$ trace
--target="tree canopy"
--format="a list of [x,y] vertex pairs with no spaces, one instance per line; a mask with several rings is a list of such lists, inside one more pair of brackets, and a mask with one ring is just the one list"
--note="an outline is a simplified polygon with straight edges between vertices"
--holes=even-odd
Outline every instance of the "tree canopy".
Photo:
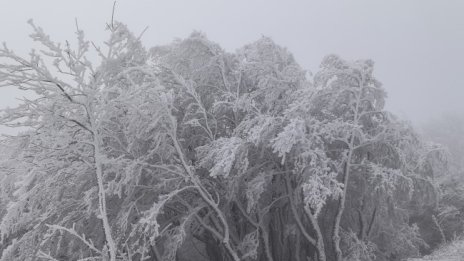
[[427,143],[405,122],[385,110],[386,92],[373,74],[374,64],[371,60],[347,61],[335,55],[324,57],[318,72],[312,77],[299,66],[289,51],[265,36],[230,54],[198,32],[169,44],[148,49],[121,22],[108,25],[109,39],[101,48],[86,39],[78,28],[76,45],[56,43],[31,21],[33,40],[41,43],[42,49],[32,50],[28,57],[21,57],[5,45],[0,50],[0,85],[17,87],[33,95],[15,108],[2,110],[0,123],[9,126],[25,126],[28,130],[1,141],[2,155],[0,166],[0,260],[263,260],[397,260],[416,255],[428,247],[420,228],[410,217],[427,215],[427,209],[437,209],[440,195],[435,177],[446,169],[446,156],[438,146]]

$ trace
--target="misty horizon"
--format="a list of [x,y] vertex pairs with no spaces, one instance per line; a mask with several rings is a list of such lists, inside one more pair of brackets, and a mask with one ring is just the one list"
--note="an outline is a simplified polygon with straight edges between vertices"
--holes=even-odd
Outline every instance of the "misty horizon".
[[[264,36],[270,37],[278,44],[288,49],[303,68],[311,73],[316,72],[323,57],[330,54],[336,54],[348,60],[370,59],[375,62],[374,73],[388,93],[386,107],[401,118],[419,126],[446,113],[464,114],[464,103],[460,102],[464,94],[464,66],[460,66],[464,58],[464,23],[460,11],[464,9],[462,1],[449,1],[442,3],[431,1],[410,2],[392,1],[386,3],[362,1],[335,4],[316,2],[299,3],[292,1],[282,5],[275,1],[267,2],[253,2],[215,3],[201,0],[198,5],[181,1],[169,3],[142,1],[135,5],[125,1],[118,1],[113,19],[126,24],[137,34],[146,29],[141,40],[147,48],[170,43],[174,40],[188,37],[194,31],[204,32],[211,41],[216,42],[230,52]],[[101,46],[108,32],[104,30],[111,17],[113,1],[66,3],[58,1],[48,1],[42,4],[24,1],[14,1],[0,11],[0,29],[1,41],[19,53],[28,53],[33,43],[28,36],[32,31],[26,20],[31,19],[56,41],[74,43],[75,22],[85,33],[87,39]],[[14,106],[22,96],[12,88],[2,87],[0,91],[0,107]],[[11,134],[16,131],[2,127],[0,131]],[[46,15],[53,9],[53,15]]]

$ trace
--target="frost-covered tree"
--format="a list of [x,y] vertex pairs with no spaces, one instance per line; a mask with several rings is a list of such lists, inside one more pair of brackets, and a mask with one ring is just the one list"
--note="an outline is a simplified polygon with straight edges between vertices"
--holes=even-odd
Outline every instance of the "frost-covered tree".
[[[87,58],[91,42],[86,41],[82,31],[77,30],[77,46],[74,51],[69,44],[62,46],[52,41],[41,29],[30,22],[34,31],[31,37],[42,44],[44,49],[40,51],[32,50],[28,58],[19,57],[5,45],[0,51],[0,56],[5,62],[1,65],[0,78],[2,85],[11,85],[32,93],[34,98],[24,100],[18,108],[4,110],[1,120],[3,124],[11,126],[24,126],[29,129],[24,135],[25,144],[22,148],[22,172],[17,173],[15,198],[9,204],[8,211],[1,224],[2,237],[17,236],[3,253],[3,260],[19,259],[25,260],[38,256],[50,256],[50,249],[46,252],[45,248],[59,248],[54,242],[56,237],[73,236],[72,242],[79,241],[88,248],[80,256],[76,251],[72,256],[86,258],[90,249],[92,253],[114,260],[125,254],[118,250],[123,243],[118,237],[124,234],[132,217],[131,205],[137,191],[131,188],[143,180],[143,171],[139,165],[149,162],[149,151],[154,147],[158,148],[164,144],[162,137],[152,135],[159,126],[150,121],[162,117],[167,93],[162,93],[154,76],[144,71],[147,55],[137,38],[132,35],[123,24],[115,24],[109,27],[110,37],[105,50],[95,47],[102,62],[96,69]],[[95,232],[101,228],[103,233],[93,242],[77,230],[92,218],[96,220],[87,229],[97,225]],[[127,213],[113,212],[122,207]],[[50,233],[44,237],[40,234],[46,230]]]
[[448,167],[447,171],[443,171],[438,178],[441,190],[442,197],[441,197],[439,209],[433,213],[436,217],[436,222],[434,220],[426,220],[429,222],[424,222],[424,226],[433,222],[435,228],[437,223],[441,228],[442,235],[436,230],[428,236],[438,238],[432,243],[440,244],[444,241],[448,241],[452,240],[461,234],[464,228],[463,217],[464,211],[463,204],[464,200],[463,196],[464,188],[463,184],[464,162],[464,145],[463,141],[464,129],[464,116],[455,111],[454,113],[446,113],[437,118],[433,118],[425,124],[423,129],[426,137],[434,142],[441,144],[446,150],[449,155],[448,160]]
[[[0,123],[10,126],[24,126],[29,129],[17,137],[7,139],[4,146],[16,148],[1,161],[0,177],[2,181],[0,205],[6,207],[0,214],[2,260],[270,260],[372,260],[398,259],[415,253],[422,242],[416,226],[409,223],[410,212],[401,209],[422,209],[421,201],[435,191],[432,152],[408,126],[383,109],[386,93],[373,76],[373,63],[369,61],[350,62],[333,55],[325,58],[318,73],[311,79],[288,51],[264,37],[229,54],[198,31],[187,38],[146,51],[139,40],[123,24],[117,23],[108,26],[110,37],[103,48],[84,40],[83,32],[77,29],[77,46],[56,44],[38,27],[31,22],[34,32],[31,37],[44,46],[40,51],[32,51],[27,59],[17,55],[5,45],[0,51],[0,85],[17,87],[33,95],[16,108],[3,110]],[[98,61],[89,61],[92,54],[98,54]]]
[[[365,258],[369,260],[375,252],[374,243],[365,236],[376,226],[377,205],[384,206],[396,201],[391,199],[401,190],[407,195],[415,188],[415,179],[425,180],[417,169],[410,169],[411,161],[402,157],[421,157],[411,149],[414,143],[408,132],[403,130],[407,126],[383,110],[385,94],[379,83],[372,75],[372,62],[368,61],[347,62],[335,56],[327,56],[321,66],[321,71],[316,74],[313,88],[304,90],[288,108],[285,114],[289,123],[274,140],[274,147],[282,158],[282,165],[286,160],[293,171],[300,169],[299,175],[289,175],[287,183],[294,184],[297,193],[301,193],[302,208],[311,224],[311,228],[305,234],[314,233],[315,237],[305,236],[307,240],[316,246],[319,260],[341,260],[351,253],[343,254],[341,244],[342,234],[349,235],[353,232],[348,218],[356,206],[352,203],[375,199],[369,209],[367,202],[358,209],[360,226],[357,240],[366,253],[365,257],[352,257],[356,259]],[[408,228],[408,212],[400,223]],[[355,179],[363,182],[364,190],[359,194],[360,184]],[[420,240],[415,240],[411,246],[415,250]],[[407,196],[398,200],[407,202]],[[427,184],[432,184],[431,180],[426,180]],[[344,210],[349,203],[348,211]],[[354,247],[348,246],[351,252]],[[398,227],[393,229],[406,230]],[[392,208],[398,207],[393,203]],[[304,231],[303,225],[299,228]]]

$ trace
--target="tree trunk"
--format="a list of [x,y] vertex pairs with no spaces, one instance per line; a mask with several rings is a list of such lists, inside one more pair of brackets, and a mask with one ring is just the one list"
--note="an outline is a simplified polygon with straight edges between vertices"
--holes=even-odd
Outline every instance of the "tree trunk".
[[116,261],[117,254],[117,250],[116,245],[111,234],[111,227],[109,223],[106,204],[106,192],[104,187],[103,178],[102,162],[100,153],[100,149],[98,139],[94,138],[95,159],[96,171],[98,186],[99,210],[102,222],[103,222],[103,226],[106,240],[110,257],[110,261]]

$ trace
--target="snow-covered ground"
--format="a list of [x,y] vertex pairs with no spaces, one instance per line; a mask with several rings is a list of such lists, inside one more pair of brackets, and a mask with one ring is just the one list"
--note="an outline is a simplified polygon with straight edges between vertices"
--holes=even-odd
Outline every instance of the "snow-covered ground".
[[430,255],[422,258],[414,258],[408,260],[410,261],[423,261],[427,260],[444,261],[464,261],[464,239],[462,239],[453,242],[439,249]]

